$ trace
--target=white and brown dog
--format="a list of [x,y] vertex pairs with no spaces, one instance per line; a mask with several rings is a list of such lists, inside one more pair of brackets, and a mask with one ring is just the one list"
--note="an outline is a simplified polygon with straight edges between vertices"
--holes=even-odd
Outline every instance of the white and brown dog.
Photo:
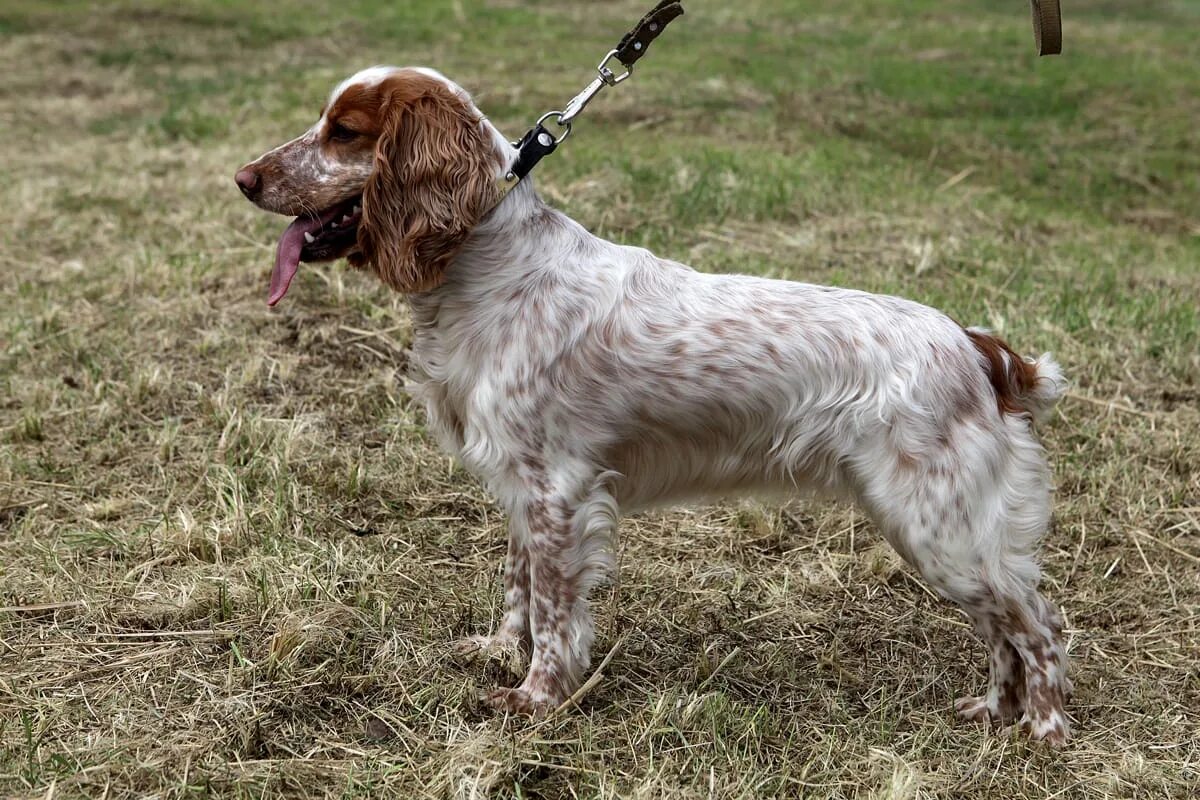
[[1063,392],[1062,373],[1048,356],[1026,361],[995,337],[962,326],[936,310],[898,298],[754,277],[704,274],[637,248],[605,242],[540,200],[528,178],[502,199],[498,187],[516,152],[461,88],[433,70],[375,67],[339,84],[312,129],[240,169],[235,179],[246,196],[265,210],[296,216],[279,241],[268,302],[280,301],[301,262],[347,257],[408,297],[415,325],[410,368],[416,392],[441,443],[494,492],[511,517],[505,576],[505,615],[497,631],[477,643],[483,647],[520,647],[530,660],[523,683],[488,695],[496,708],[535,715],[562,702],[582,683],[593,639],[587,592],[609,571],[620,512],[691,499],[758,491],[823,490],[859,503],[887,539],[936,591],[966,611],[991,653],[987,693],[958,701],[958,713],[972,720],[1021,723],[1032,737],[1061,745],[1069,736],[1063,703],[1070,690],[1060,614],[1040,593],[1035,551],[1051,517],[1051,491],[1046,458],[1031,425]]

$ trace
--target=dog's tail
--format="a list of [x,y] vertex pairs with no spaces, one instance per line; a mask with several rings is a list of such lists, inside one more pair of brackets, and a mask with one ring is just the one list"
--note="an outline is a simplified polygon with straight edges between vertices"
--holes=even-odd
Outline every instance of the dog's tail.
[[1012,414],[1027,414],[1038,420],[1045,418],[1066,390],[1067,382],[1059,366],[1048,353],[1036,359],[1023,358],[1011,349],[1004,341],[982,329],[969,328],[965,331],[980,354],[1001,411]]

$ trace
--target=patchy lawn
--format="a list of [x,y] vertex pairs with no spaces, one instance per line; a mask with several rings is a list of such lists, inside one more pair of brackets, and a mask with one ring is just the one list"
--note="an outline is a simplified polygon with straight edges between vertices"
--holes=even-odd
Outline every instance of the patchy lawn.
[[341,264],[306,267],[279,310],[264,307],[273,243],[283,223],[244,202],[231,180],[237,166],[309,125],[333,83],[370,63],[432,64],[472,89],[491,118],[514,136],[584,85],[592,65],[650,2],[509,2],[59,2],[0,0],[0,345],[0,795],[24,797],[778,797],[1194,797],[1200,789],[1200,76],[1196,3],[1096,0],[1067,3],[1064,57],[1036,59],[1025,4],[972,0],[692,3],[625,85],[594,102],[563,149],[537,169],[540,191],[598,233],[715,271],[742,271],[900,293],[1001,332],[1025,352],[1054,351],[1074,385],[1044,433],[1059,492],[1057,522],[1045,545],[1047,592],[1066,612],[1075,680],[1075,742],[1060,754],[953,720],[952,699],[985,683],[986,657],[962,616],[932,597],[854,511],[829,505],[740,503],[630,518],[622,526],[620,582],[597,597],[597,660],[613,656],[580,711],[535,724],[485,714],[476,695],[508,677],[501,665],[456,664],[450,642],[491,627],[499,612],[504,520],[492,500],[423,435],[423,416],[401,390],[409,320],[402,300]]

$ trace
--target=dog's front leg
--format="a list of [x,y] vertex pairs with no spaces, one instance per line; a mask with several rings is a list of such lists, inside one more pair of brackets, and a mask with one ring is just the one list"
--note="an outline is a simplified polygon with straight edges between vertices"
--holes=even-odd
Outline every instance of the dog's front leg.
[[507,553],[504,568],[504,608],[503,617],[497,629],[490,636],[476,635],[460,641],[456,648],[459,654],[468,657],[481,655],[488,658],[499,658],[515,671],[524,667],[527,661],[531,645],[529,609],[531,575],[527,544],[528,536],[522,525],[510,524],[509,529]]
[[[546,492],[529,497],[514,510],[511,533],[514,538],[524,536],[524,552],[528,566],[528,619],[533,648],[528,674],[519,687],[494,691],[488,697],[489,704],[503,711],[538,716],[561,704],[580,684],[590,661],[590,649],[594,634],[586,593],[611,569],[613,536],[617,517],[616,506],[606,489],[599,483],[588,492],[581,492],[582,499]],[[538,482],[542,486],[553,485],[550,481]]]

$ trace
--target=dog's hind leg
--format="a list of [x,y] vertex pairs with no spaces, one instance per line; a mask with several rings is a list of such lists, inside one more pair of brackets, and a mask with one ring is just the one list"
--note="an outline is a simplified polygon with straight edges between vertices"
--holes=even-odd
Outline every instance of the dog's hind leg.
[[959,715],[974,720],[1007,723],[1017,718],[1031,737],[1061,746],[1070,737],[1063,704],[1070,691],[1058,612],[1037,590],[1041,574],[1034,554],[1050,520],[1049,475],[1042,452],[1025,420],[1007,417],[981,419],[960,429],[945,450],[924,460],[900,454],[875,459],[870,470],[857,470],[860,499],[892,545],[940,595],[962,607],[989,648],[989,686],[984,696],[963,698],[956,703]]

